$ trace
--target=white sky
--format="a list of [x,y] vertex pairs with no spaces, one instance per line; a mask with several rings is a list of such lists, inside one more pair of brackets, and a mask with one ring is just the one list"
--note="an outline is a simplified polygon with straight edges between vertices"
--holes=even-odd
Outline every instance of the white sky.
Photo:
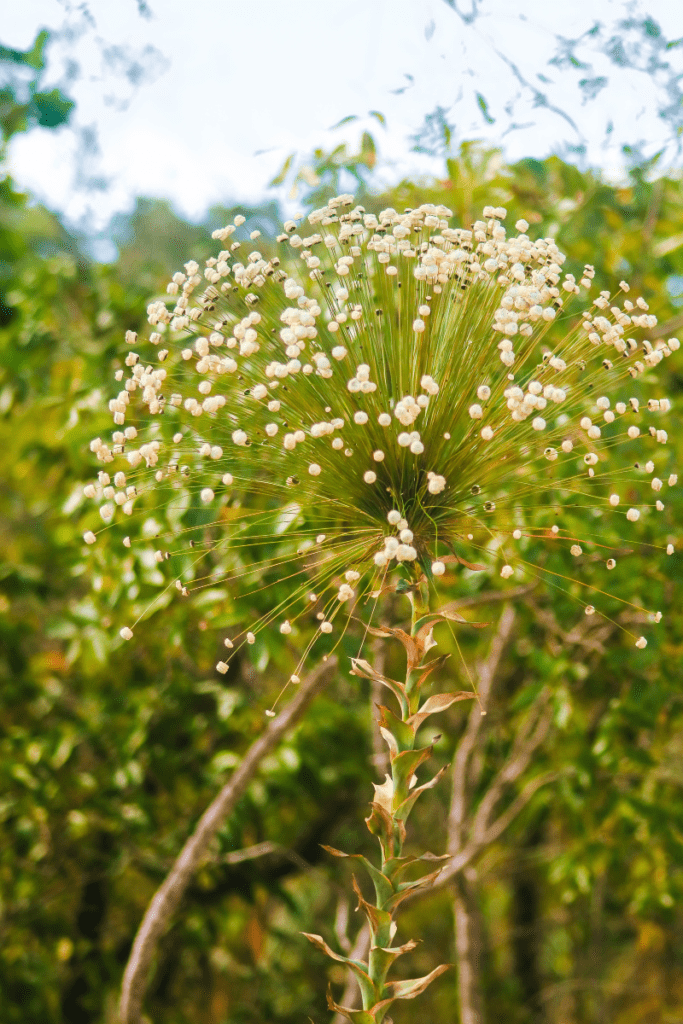
[[[295,150],[301,159],[316,146],[330,147],[370,126],[380,144],[383,177],[442,167],[442,161],[411,152],[410,137],[438,104],[446,110],[457,139],[481,138],[504,143],[508,157],[543,156],[560,147],[585,143],[589,161],[617,174],[621,165],[620,145],[641,140],[652,153],[671,137],[657,112],[670,98],[671,69],[651,75],[632,67],[620,69],[600,50],[625,18],[649,13],[669,39],[683,36],[683,0],[573,0],[572,4],[540,0],[451,0],[402,0],[184,0],[35,0],[13,6],[0,31],[3,44],[26,49],[42,26],[62,32],[50,49],[45,85],[59,82],[78,103],[73,126],[57,131],[35,130],[12,141],[10,167],[18,183],[92,232],[102,228],[113,213],[129,208],[136,194],[170,198],[183,214],[198,218],[212,202],[259,199],[286,156]],[[547,64],[558,50],[557,35],[576,40],[598,21],[603,27],[597,37],[585,37],[576,51],[584,65],[578,69]],[[591,102],[580,83],[603,76],[609,80]],[[99,153],[84,152],[82,129],[95,129]],[[669,51],[662,59],[683,72],[683,46]],[[644,62],[650,58],[632,30],[634,60]],[[63,78],[68,60],[77,62],[80,75],[66,85]],[[352,113],[362,120],[334,132],[330,126]],[[494,122],[488,125],[475,97],[483,94]],[[387,130],[367,116],[369,110],[380,110],[387,118]],[[125,70],[138,64],[138,84],[128,80]],[[91,187],[98,176],[108,182],[104,190]],[[576,128],[552,108],[567,110]],[[670,146],[667,161],[680,162]]]

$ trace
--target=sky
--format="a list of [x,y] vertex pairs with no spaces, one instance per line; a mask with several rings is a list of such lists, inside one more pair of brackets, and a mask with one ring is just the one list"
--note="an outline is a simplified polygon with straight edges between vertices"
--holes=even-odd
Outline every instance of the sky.
[[[291,152],[300,165],[314,148],[356,142],[362,129],[371,128],[381,152],[377,175],[389,181],[409,173],[439,173],[444,157],[430,152],[429,124],[442,117],[452,126],[454,143],[475,137],[502,146],[508,159],[559,152],[603,168],[613,178],[623,173],[623,144],[639,144],[647,154],[663,149],[666,165],[680,166],[681,156],[673,140],[676,119],[681,122],[679,75],[683,75],[683,48],[666,44],[683,36],[683,4],[677,0],[578,0],[566,5],[540,0],[265,0],[254,3],[232,0],[33,0],[13,6],[0,31],[2,44],[27,49],[42,26],[53,31],[43,88],[56,83],[78,103],[72,125],[56,131],[36,130],[12,140],[9,165],[18,183],[86,231],[100,232],[115,213],[129,210],[138,194],[168,198],[183,215],[199,219],[212,203],[255,202],[268,193],[268,183]],[[332,126],[353,114],[357,119],[338,128]],[[370,111],[383,114],[384,127]]]

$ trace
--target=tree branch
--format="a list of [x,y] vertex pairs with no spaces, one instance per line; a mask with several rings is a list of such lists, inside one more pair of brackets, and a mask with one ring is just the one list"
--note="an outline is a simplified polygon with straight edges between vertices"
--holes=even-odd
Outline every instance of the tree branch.
[[[473,705],[470,712],[466,730],[457,746],[453,763],[452,776],[452,793],[448,824],[448,842],[449,852],[459,848],[463,840],[462,831],[467,811],[468,765],[482,726],[482,716],[479,704]],[[511,634],[515,618],[515,613],[512,605],[506,605],[500,618],[497,630],[491,641],[487,657],[478,667],[478,692],[481,703],[485,708],[488,703],[497,669]]]
[[211,841],[254,777],[262,760],[276,745],[285,732],[300,719],[313,698],[323,687],[337,667],[337,659],[333,657],[318,667],[302,682],[296,697],[271,723],[250,747],[241,763],[202,816],[193,834],[187,841],[166,878],[151,900],[134,941],[129,960],[124,973],[119,1008],[119,1024],[139,1024],[148,979],[159,940],[168,927],[192,876],[200,864]]
[[480,845],[484,845],[490,817],[497,803],[500,799],[506,787],[516,781],[529,765],[532,755],[545,739],[552,720],[552,712],[547,706],[549,695],[546,693],[541,705],[536,714],[531,716],[514,745],[510,756],[492,782],[480,803],[474,816],[471,832],[473,840]]
[[218,859],[220,863],[232,865],[271,854],[276,854],[290,861],[303,870],[309,870],[312,866],[295,851],[272,841],[264,841],[264,842],[227,853]]

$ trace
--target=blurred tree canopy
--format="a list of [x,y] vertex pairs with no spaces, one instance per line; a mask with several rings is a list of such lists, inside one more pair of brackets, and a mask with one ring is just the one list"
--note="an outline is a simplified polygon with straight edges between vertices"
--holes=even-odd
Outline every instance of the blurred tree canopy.
[[[214,209],[202,226],[184,223],[164,202],[145,200],[115,226],[120,258],[110,266],[93,263],[54,213],[30,202],[6,176],[0,184],[0,678],[0,991],[6,1024],[112,1024],[121,973],[144,908],[207,804],[264,725],[263,710],[295,663],[294,652],[280,634],[261,638],[218,677],[216,626],[231,626],[259,614],[258,601],[210,589],[202,602],[158,602],[139,631],[140,643],[122,651],[117,632],[123,603],[156,596],[158,581],[153,563],[139,571],[102,550],[87,553],[81,541],[82,481],[90,474],[89,439],[107,426],[105,383],[120,354],[123,331],[143,329],[147,302],[186,258],[208,255],[211,230],[234,211]],[[680,552],[668,559],[619,560],[613,590],[637,604],[645,591],[666,617],[638,659],[614,631],[584,628],[573,592],[526,593],[497,668],[496,692],[476,749],[481,760],[474,804],[506,759],[541,694],[549,710],[548,731],[530,766],[531,777],[552,776],[471,868],[467,894],[479,934],[478,980],[488,1020],[555,1024],[663,1024],[683,1017],[683,848],[681,663]],[[324,979],[343,986],[345,974],[305,944],[300,930],[320,932],[337,945],[360,928],[347,899],[348,885],[319,843],[362,852],[370,847],[362,822],[377,770],[368,687],[343,671],[275,755],[267,759],[193,884],[162,946],[147,1006],[156,1024],[326,1021]],[[311,205],[351,184],[368,210],[443,202],[467,226],[488,202],[505,206],[540,235],[555,234],[572,267],[592,262],[601,288],[628,277],[670,335],[683,325],[683,202],[680,176],[658,174],[657,163],[634,162],[626,182],[616,187],[555,157],[506,165],[499,151],[470,142],[445,151],[442,180],[403,181],[382,195],[372,189],[377,143],[367,134],[356,151],[315,152],[302,170],[290,161],[281,178],[300,182]],[[30,71],[26,95],[12,82],[1,94],[4,137],[37,124],[53,128],[69,116],[70,100],[39,91],[45,37],[26,53],[2,49],[0,61]],[[425,940],[405,961],[409,974],[425,974],[453,944],[453,894],[444,887],[406,909],[406,931]],[[401,1005],[397,1022],[452,1021],[456,978],[447,974],[416,1003]],[[436,853],[445,848],[448,794],[443,786],[417,814],[416,827]],[[465,727],[465,714],[455,707],[444,716],[436,752],[445,765]],[[680,406],[683,370],[673,358],[656,369],[661,390]],[[245,212],[245,233],[258,227],[271,237],[280,212],[274,203]],[[458,637],[469,665],[485,660],[489,635]],[[482,583],[474,573],[458,583],[457,597],[483,601]],[[669,502],[672,527],[681,520],[681,498]],[[458,683],[458,659],[453,656],[450,683]]]

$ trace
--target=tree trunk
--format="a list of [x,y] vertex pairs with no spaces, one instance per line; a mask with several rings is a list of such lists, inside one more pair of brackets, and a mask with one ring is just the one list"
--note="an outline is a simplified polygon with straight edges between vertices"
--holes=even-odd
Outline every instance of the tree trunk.
[[513,879],[512,888],[513,950],[515,969],[525,1004],[529,1012],[529,1019],[538,1024],[546,1019],[540,995],[542,987],[539,958],[542,918],[537,872],[529,857],[542,842],[544,830],[542,820],[533,827],[523,846],[520,866]]
[[459,1016],[460,1024],[485,1024],[482,969],[482,933],[476,888],[477,874],[473,868],[466,868],[455,877],[454,884],[454,900]]

